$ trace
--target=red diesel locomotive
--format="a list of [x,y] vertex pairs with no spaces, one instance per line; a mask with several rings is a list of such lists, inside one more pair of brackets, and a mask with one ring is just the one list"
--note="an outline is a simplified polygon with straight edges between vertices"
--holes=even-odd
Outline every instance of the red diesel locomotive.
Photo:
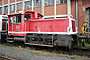
[[60,17],[52,18],[42,18],[44,17],[40,14],[36,12],[27,12],[23,13],[10,15],[8,17],[8,38],[7,36],[8,42],[12,42],[17,40],[18,41],[22,41],[26,44],[32,45],[47,46],[51,47],[56,46],[64,46],[70,48],[71,48],[71,45],[73,41],[76,41],[72,38],[74,38],[73,35],[74,37],[77,33],[75,24],[75,20],[73,19],[71,19],[73,18],[69,16],[61,18]]

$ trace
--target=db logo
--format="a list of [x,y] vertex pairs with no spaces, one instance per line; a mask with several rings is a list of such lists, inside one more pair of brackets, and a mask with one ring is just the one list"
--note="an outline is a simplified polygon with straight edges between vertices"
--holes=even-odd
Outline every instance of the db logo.
[[20,26],[16,26],[16,29],[20,29]]

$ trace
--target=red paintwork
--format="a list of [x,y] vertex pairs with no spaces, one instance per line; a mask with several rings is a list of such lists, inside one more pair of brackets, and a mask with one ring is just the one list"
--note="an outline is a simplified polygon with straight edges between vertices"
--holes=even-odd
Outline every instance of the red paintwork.
[[72,24],[73,32],[77,32],[76,31],[75,21],[72,21]]
[[[50,19],[42,19],[42,16],[39,14],[32,12],[34,13],[30,12],[25,12],[27,13],[22,14],[22,23],[16,24],[13,23],[13,27],[11,26],[10,25],[10,17],[14,15],[10,15],[9,17],[9,21],[8,26],[8,28],[9,26],[8,31],[11,31],[12,32],[12,28],[13,30],[13,32],[63,32],[67,32],[67,30],[69,26],[69,18],[64,18]],[[31,19],[29,19],[29,20],[26,24],[24,21],[24,15],[26,14],[31,14]],[[20,34],[21,33],[9,33],[9,35],[18,36],[25,36],[28,35],[24,33]],[[74,29],[73,32],[75,31],[75,27],[72,28]],[[19,27],[17,30],[16,27],[19,26]],[[36,17],[39,16],[39,18]],[[74,27],[74,22],[73,25]]]
[[31,32],[39,32],[37,31],[44,32],[67,32],[67,29],[69,25],[69,19],[67,18],[63,19],[38,19],[30,20],[30,24],[29,27]]

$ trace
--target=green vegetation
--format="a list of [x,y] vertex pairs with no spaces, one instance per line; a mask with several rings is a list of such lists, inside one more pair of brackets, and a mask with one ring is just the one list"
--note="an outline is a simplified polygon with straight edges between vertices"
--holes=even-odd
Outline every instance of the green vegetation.
[[89,43],[85,43],[85,47],[86,49],[90,49],[90,44]]
[[[78,45],[78,47],[85,48],[86,49],[90,49],[90,39],[86,39],[85,42],[85,47],[82,46],[82,42],[83,41],[79,40],[77,45]],[[76,47],[77,47],[77,46],[76,46]]]
[[90,44],[90,39],[86,39],[86,43]]
[[76,57],[75,56],[71,56],[71,59],[75,59]]

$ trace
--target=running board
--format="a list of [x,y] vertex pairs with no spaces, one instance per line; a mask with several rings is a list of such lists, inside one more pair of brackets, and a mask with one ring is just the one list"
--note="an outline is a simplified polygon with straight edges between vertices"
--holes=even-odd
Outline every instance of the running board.
[[8,41],[10,40],[6,41],[12,43],[14,41]]
[[39,44],[30,43],[26,43],[24,44],[32,45],[43,46],[49,47],[53,47],[53,45],[49,45]]
[[7,38],[7,42],[13,43],[11,42],[13,42],[13,38]]

